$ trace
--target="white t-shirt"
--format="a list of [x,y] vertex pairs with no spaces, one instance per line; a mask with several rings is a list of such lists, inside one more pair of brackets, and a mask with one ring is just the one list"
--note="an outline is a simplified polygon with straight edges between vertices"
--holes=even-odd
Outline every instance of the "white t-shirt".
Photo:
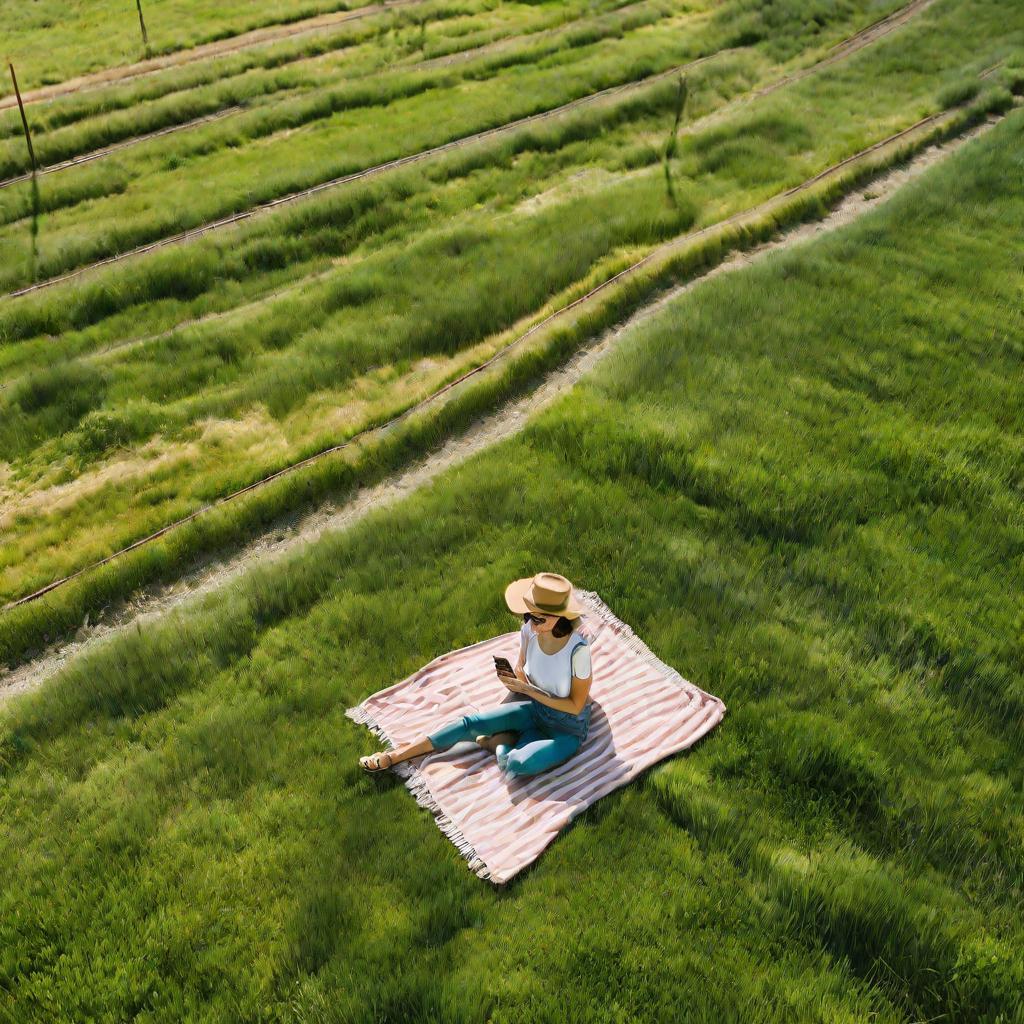
[[556,697],[569,697],[573,677],[586,678],[591,675],[592,670],[589,640],[575,629],[562,648],[553,655],[545,653],[540,647],[535,633],[529,623],[524,622],[521,631],[521,650],[525,658],[525,671],[532,683],[540,689]]

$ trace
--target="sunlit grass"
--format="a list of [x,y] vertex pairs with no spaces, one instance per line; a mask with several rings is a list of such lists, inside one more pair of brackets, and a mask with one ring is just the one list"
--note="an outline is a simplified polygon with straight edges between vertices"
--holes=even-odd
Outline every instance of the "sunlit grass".
[[[261,137],[360,106],[383,107],[395,99],[451,84],[463,77],[478,78],[498,74],[503,67],[526,63],[665,19],[675,12],[665,0],[644,0],[619,10],[578,18],[579,5],[568,5],[549,14],[515,45],[451,68],[412,74],[417,62],[393,51],[379,29],[358,24],[348,30],[340,57],[328,62],[318,53],[315,60],[280,66],[281,57],[263,54],[264,68],[248,68],[263,51],[246,54],[245,70],[231,75],[221,62],[199,64],[210,81],[207,85],[196,70],[162,75],[156,80],[88,93],[71,101],[31,110],[34,149],[38,162],[45,166],[150,132],[240,105],[257,109],[233,125],[226,138],[208,138],[193,132],[190,146],[179,143],[170,150],[179,162],[229,141]],[[110,162],[87,173],[47,180],[46,197],[47,210],[75,203],[110,172]],[[19,118],[7,124],[12,138],[0,147],[0,177],[12,176],[29,168]],[[119,170],[146,171],[147,163],[161,165],[170,157],[150,143],[143,157],[126,161],[126,153],[117,159]],[[22,189],[8,188],[0,193],[4,220],[18,216]],[[442,17],[457,23],[457,7],[433,11],[433,24],[445,25]],[[107,183],[107,195],[117,191],[116,179]],[[501,23],[488,11],[488,21]]]
[[[625,104],[530,130],[492,147],[305,207],[254,230],[245,244],[203,243],[150,260],[151,271],[118,272],[124,288],[101,285],[80,291],[78,311],[58,293],[12,307],[6,326],[12,336],[62,333],[74,316],[97,325],[63,335],[58,344],[68,357],[123,342],[126,326],[140,339],[180,319],[182,306],[216,288],[225,307],[325,255],[348,253],[347,261],[323,278],[229,316],[92,360],[54,361],[55,340],[48,335],[2,351],[11,382],[0,398],[5,411],[0,442],[9,464],[2,593],[12,598],[115,549],[220,495],[317,449],[343,439],[325,433],[324,403],[349,403],[348,383],[382,368],[430,356],[452,356],[507,328],[583,278],[599,261],[744,209],[871,141],[903,97],[896,126],[935,106],[935,79],[917,68],[909,83],[904,70],[914,56],[904,38],[863,53],[850,65],[778,93],[682,140],[674,163],[682,204],[667,203],[659,170],[629,156],[635,137],[672,118],[673,82]],[[915,30],[931,75],[948,60],[939,82],[959,74],[957,61],[978,59],[972,36],[935,56],[934,45],[950,28],[942,21]],[[742,61],[694,73],[695,117],[708,108],[701,94],[742,76]],[[235,417],[252,425],[250,443],[227,460],[217,438],[218,425]],[[557,190],[576,167],[603,166],[614,169],[601,184],[578,195]],[[540,193],[550,182],[555,195],[531,213],[520,209],[519,196]],[[981,34],[997,11],[989,4],[974,19]],[[834,115],[812,132],[808,126],[824,108]],[[109,315],[131,295],[130,318]],[[920,108],[907,107],[905,92],[918,87]],[[866,99],[865,80],[879,87]]]
[[[358,8],[361,3],[344,3],[337,0],[275,0],[274,4],[253,5],[245,0],[219,0],[214,7],[191,0],[142,0],[149,43],[144,46],[136,5],[113,0],[85,0],[70,7],[58,0],[38,0],[30,5],[10,4],[5,23],[5,59],[13,59],[20,70],[22,90],[62,82],[83,74],[198,45],[266,26],[282,25],[319,14]],[[0,85],[0,96],[12,91],[6,78]]]
[[[1024,979],[1020,630],[1024,612],[1018,577],[1022,398],[1019,289],[1024,115],[1019,111],[853,227],[692,290],[630,333],[598,368],[512,439],[482,453],[409,498],[280,565],[265,565],[190,612],[129,632],[8,709],[1,727],[4,885],[0,891],[0,990],[21,1021],[96,1018],[318,1021],[904,1021],[942,1018],[993,1024],[1014,1020]],[[550,566],[601,595],[670,665],[726,702],[730,714],[705,741],[589,809],[503,893],[478,880],[397,780],[364,778],[355,759],[376,744],[343,710],[445,651],[516,627],[500,599],[505,582]]]

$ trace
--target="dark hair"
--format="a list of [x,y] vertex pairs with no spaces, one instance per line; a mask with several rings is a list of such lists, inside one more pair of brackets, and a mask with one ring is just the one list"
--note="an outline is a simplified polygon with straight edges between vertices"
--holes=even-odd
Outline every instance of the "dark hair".
[[[568,618],[564,616],[560,616],[552,630],[552,635],[558,637],[562,637],[570,634],[575,627],[578,620],[577,618]],[[527,612],[523,614],[523,622],[529,622],[531,613]]]

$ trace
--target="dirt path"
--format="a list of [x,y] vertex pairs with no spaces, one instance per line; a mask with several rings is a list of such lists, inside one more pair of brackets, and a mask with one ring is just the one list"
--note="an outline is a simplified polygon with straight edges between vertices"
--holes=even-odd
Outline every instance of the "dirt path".
[[[587,105],[612,100],[691,70],[732,51],[723,50],[639,79],[584,95],[554,108],[519,118],[509,122],[317,184],[184,231],[149,242],[42,281],[25,286],[0,296],[0,300],[13,298],[42,290],[103,267],[195,239],[220,229],[230,227],[265,213],[356,181],[364,180],[514,131],[533,124],[558,117]],[[935,0],[912,0],[905,7],[855,34],[834,47],[819,61],[805,68],[781,76],[754,93],[729,103],[723,108],[687,126],[684,130],[691,133],[722,117],[737,105],[800,80],[817,71],[847,57],[893,32],[932,4]]]
[[426,485],[450,467],[521,430],[530,416],[561,396],[634,329],[676,299],[706,281],[758,261],[776,250],[788,249],[818,235],[846,225],[885,201],[910,181],[998,123],[1000,117],[994,117],[950,141],[929,147],[903,166],[892,169],[849,195],[823,219],[798,226],[747,252],[738,253],[697,278],[668,291],[632,314],[622,323],[598,336],[528,395],[507,404],[410,467],[373,486],[357,490],[353,498],[339,507],[329,502],[310,514],[290,517],[227,558],[205,558],[173,584],[149,589],[133,602],[119,609],[106,621],[83,627],[73,639],[53,647],[43,656],[12,671],[0,674],[0,702],[35,688],[57,673],[69,659],[128,629],[191,603],[237,578],[256,563],[276,559],[324,535],[357,523],[369,510],[391,505],[414,489]]
[[[406,7],[420,5],[427,0],[387,0],[354,10],[332,12],[281,25],[268,26],[231,37],[127,65],[107,69],[22,93],[22,99],[26,106],[60,97],[127,81],[193,62],[219,57],[241,50],[268,44],[289,38],[316,32],[347,22]],[[0,111],[17,107],[16,97],[12,94],[0,98]]]

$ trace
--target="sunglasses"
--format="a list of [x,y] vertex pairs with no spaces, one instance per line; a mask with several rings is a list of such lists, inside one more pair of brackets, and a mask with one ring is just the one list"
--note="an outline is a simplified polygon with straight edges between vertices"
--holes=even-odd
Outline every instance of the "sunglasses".
[[526,620],[537,624],[544,624],[551,616],[539,616],[528,612],[523,614]]

